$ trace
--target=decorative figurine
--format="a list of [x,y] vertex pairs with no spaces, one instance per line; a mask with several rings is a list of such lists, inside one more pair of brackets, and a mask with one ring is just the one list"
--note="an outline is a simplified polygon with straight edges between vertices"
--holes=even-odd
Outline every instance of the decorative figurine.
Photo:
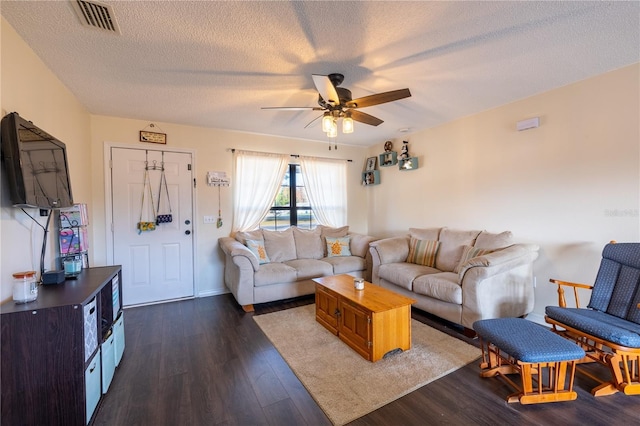
[[401,149],[401,153],[399,159],[402,160],[407,160],[410,158],[408,150],[408,141],[403,141],[403,144]]

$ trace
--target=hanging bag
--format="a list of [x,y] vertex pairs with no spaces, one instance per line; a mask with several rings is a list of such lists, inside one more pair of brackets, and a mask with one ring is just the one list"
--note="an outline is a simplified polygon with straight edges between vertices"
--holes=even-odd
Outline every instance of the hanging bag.
[[157,212],[160,213],[160,204],[162,196],[163,188],[166,195],[167,203],[169,210],[169,214],[158,214],[156,217],[156,224],[159,225],[163,223],[168,223],[172,222],[172,213],[167,182],[166,179],[164,165],[164,160],[161,167],[160,188],[158,198],[158,205]]
[[151,187],[148,170],[148,166],[145,161],[145,169],[144,173],[142,194],[140,218],[138,224],[137,223],[138,234],[147,231],[152,231],[156,229],[156,223],[152,221],[143,221],[143,216],[145,204],[145,194],[148,190],[150,200],[149,203],[151,207],[154,218],[156,215],[155,207]]

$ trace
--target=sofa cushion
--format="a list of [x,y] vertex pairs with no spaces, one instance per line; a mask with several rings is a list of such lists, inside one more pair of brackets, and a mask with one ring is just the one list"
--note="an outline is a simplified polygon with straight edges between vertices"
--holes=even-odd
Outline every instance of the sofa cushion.
[[435,267],[439,270],[445,272],[452,272],[458,264],[462,255],[463,245],[469,245],[473,246],[476,238],[481,232],[476,230],[467,231],[443,228],[440,233],[439,237],[440,245],[436,258]]
[[545,311],[547,316],[566,325],[583,331],[591,335],[619,345],[634,348],[640,348],[640,325],[597,310],[581,308],[563,308],[555,306],[546,306]]
[[442,228],[409,228],[409,236],[412,237],[423,240],[438,240]]
[[413,292],[431,297],[440,300],[451,303],[462,304],[462,288],[458,281],[458,275],[451,272],[442,272],[438,273],[420,276],[414,279],[413,286]]
[[296,248],[292,229],[290,228],[283,231],[275,231],[263,230],[263,234],[267,253],[272,262],[281,262],[296,259]]
[[247,239],[245,244],[250,251],[255,255],[258,260],[260,264],[270,263],[271,262],[267,254],[263,239],[255,240]]
[[353,272],[366,270],[366,262],[364,258],[357,256],[343,256],[339,257],[329,257],[322,260],[332,265],[334,275]]
[[434,240],[423,240],[410,237],[408,258],[407,256],[407,262],[425,266],[434,267],[436,256],[440,243]]
[[323,242],[321,238],[321,228],[317,227],[311,230],[304,230],[297,227],[292,227],[296,250],[297,259],[321,259],[324,254]]
[[493,252],[493,250],[489,249],[484,249],[476,247],[470,246],[464,246],[463,249],[462,255],[458,264],[453,272],[455,273],[459,273],[463,265],[469,261],[469,260],[479,256]]
[[293,268],[297,271],[297,279],[301,280],[314,278],[331,275],[333,274],[333,266],[326,262],[321,260],[311,259],[299,259],[297,260],[292,260],[284,262],[287,265]]
[[513,235],[511,231],[507,231],[500,233],[490,233],[483,230],[477,237],[475,242],[474,247],[486,249],[497,249],[504,248],[513,244]]
[[378,272],[379,277],[389,282],[411,291],[413,288],[413,282],[416,277],[428,274],[438,273],[439,271],[431,267],[403,262],[398,263],[392,263],[380,265]]
[[263,236],[262,229],[257,229],[257,230],[245,232],[244,231],[238,232],[235,235],[235,239],[244,245],[246,245],[246,241],[247,239],[252,240],[263,240]]
[[335,238],[331,237],[326,238],[327,257],[351,256],[350,247],[350,239],[347,235],[346,237]]
[[256,287],[261,286],[282,283],[296,282],[298,277],[296,269],[283,263],[272,263],[265,264],[260,266],[259,270],[254,273],[254,284]]

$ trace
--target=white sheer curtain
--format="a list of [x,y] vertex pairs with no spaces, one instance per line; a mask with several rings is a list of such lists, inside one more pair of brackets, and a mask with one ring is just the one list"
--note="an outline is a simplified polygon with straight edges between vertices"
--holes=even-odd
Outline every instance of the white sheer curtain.
[[235,150],[235,166],[233,186],[234,201],[233,212],[232,234],[242,231],[248,231],[256,229],[267,214],[271,207],[281,184],[288,166],[289,155],[252,152]]
[[300,156],[299,158],[303,179],[314,215],[320,224],[335,227],[346,225],[347,219],[347,201],[346,186],[347,166],[345,160],[334,160]]

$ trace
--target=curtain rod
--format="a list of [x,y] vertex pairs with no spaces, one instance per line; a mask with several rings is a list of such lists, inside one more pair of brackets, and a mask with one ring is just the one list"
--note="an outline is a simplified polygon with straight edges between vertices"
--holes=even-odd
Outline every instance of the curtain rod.
[[[302,156],[298,154],[288,154],[292,157],[297,158],[303,157],[308,158],[314,158],[332,160],[345,161],[349,162],[353,162],[354,161],[350,159],[346,159],[332,158],[326,157],[306,156]],[[251,153],[266,154],[277,154],[279,153],[275,153],[256,151],[246,150],[242,150],[242,151]],[[234,148],[228,148],[227,151],[229,151],[233,153],[235,153],[236,149]]]

